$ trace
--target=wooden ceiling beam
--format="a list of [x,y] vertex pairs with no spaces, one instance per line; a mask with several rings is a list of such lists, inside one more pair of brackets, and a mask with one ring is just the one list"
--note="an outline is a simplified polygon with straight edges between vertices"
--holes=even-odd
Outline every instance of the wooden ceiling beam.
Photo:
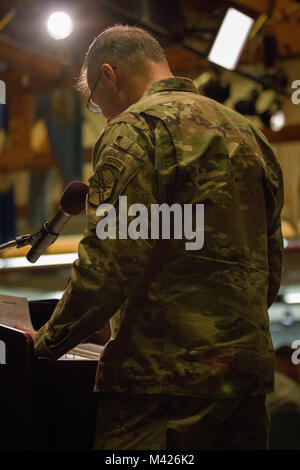
[[293,14],[295,12],[299,9],[299,5],[298,5],[292,0],[275,0],[272,2],[269,0],[230,0],[229,3],[238,8],[245,9],[252,11],[259,14],[265,13],[270,14],[272,21],[281,20],[287,15]]
[[203,68],[207,68],[209,64],[208,60],[198,54],[188,50],[183,47],[177,46],[169,46],[164,49],[164,51],[171,69],[174,73],[197,70],[201,70]]
[[252,11],[260,14],[268,12],[270,5],[270,0],[231,0],[230,3],[237,8],[240,7],[243,9],[252,10]]
[[275,132],[268,128],[265,128],[262,130],[265,135],[270,142],[273,143],[279,143],[295,141],[300,141],[300,125],[289,125],[277,132]]
[[0,72],[0,80],[4,81],[6,85],[7,95],[14,93],[34,93],[42,91],[49,91],[60,86],[63,87],[70,87],[74,85],[75,79],[78,75],[80,70],[80,67],[76,65],[72,65],[65,70],[65,73],[61,73],[59,77],[54,76],[54,77],[39,73],[39,71],[28,67],[24,68],[24,71],[15,70],[11,70]]
[[35,71],[52,79],[58,79],[61,75],[64,67],[56,61],[49,57],[44,56],[31,51],[14,41],[11,41],[0,34],[0,53],[1,61],[6,62],[13,71],[15,69],[20,71],[27,72]]
[[8,96],[13,93],[37,93],[35,92],[50,90],[57,86],[57,80],[52,80],[45,76],[34,72],[34,71],[27,72],[8,71],[4,72],[0,72],[0,79],[3,80],[6,85],[6,90]]

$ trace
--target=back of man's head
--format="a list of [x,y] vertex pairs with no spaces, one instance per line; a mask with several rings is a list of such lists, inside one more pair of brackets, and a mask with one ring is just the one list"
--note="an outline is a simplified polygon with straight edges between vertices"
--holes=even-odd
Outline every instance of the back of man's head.
[[94,60],[102,63],[106,62],[112,64],[115,62],[119,64],[123,64],[139,68],[146,60],[158,63],[163,63],[168,64],[162,48],[156,39],[144,30],[140,28],[124,25],[116,25],[105,30],[94,40],[89,49],[87,55],[87,65],[90,65]]
[[106,29],[92,42],[86,55],[85,61],[75,87],[84,95],[88,94],[87,77],[87,73],[96,75],[99,70],[100,65],[106,63],[123,71],[127,75],[138,76],[147,78],[151,77],[156,69],[170,73],[169,66],[163,50],[158,41],[151,35],[141,28],[124,25],[116,25]]

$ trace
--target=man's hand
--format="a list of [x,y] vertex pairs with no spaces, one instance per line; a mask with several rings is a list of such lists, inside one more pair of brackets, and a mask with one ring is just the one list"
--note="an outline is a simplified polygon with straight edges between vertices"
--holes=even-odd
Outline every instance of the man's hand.
[[103,346],[110,340],[111,334],[110,324],[111,323],[107,322],[103,329],[98,331],[94,333],[83,342],[87,343],[91,343]]
[[19,330],[23,331],[27,333],[28,333],[33,339],[36,333],[36,331],[32,329],[28,328],[21,324],[15,324],[14,327],[15,328]]

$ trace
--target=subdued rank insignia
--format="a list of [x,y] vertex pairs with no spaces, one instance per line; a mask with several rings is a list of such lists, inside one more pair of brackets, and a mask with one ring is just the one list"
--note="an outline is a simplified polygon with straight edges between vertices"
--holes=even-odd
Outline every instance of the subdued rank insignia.
[[109,168],[102,168],[97,171],[94,176],[90,185],[88,197],[88,202],[93,206],[97,207],[104,202],[109,199],[111,195],[116,182],[116,178],[113,173],[113,171]]

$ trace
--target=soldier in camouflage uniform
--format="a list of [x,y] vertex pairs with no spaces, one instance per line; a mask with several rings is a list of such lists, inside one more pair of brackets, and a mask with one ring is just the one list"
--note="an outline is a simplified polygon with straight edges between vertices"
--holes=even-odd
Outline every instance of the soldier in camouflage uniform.
[[[94,449],[265,449],[267,444],[268,418],[265,409],[265,394],[273,390],[274,352],[269,330],[268,309],[276,297],[280,283],[283,250],[280,215],[283,203],[283,186],[280,166],[264,135],[247,119],[220,104],[199,94],[192,81],[186,78],[176,78],[171,74],[159,44],[141,29],[124,26],[115,26],[103,32],[90,46],[82,74],[91,92],[90,100],[99,105],[109,121],[93,149],[93,175],[90,180],[87,208],[88,225],[78,251],[78,258],[73,265],[71,279],[50,320],[39,330],[34,339],[36,355],[56,359],[111,321],[112,336],[100,356],[95,385],[100,398]],[[118,238],[100,240],[95,232],[99,217],[95,212],[100,203],[114,204],[118,215],[118,199],[121,194],[127,196],[128,205],[142,203],[150,210],[151,204],[204,204],[204,247],[199,250],[185,250],[185,239],[144,239]]]

